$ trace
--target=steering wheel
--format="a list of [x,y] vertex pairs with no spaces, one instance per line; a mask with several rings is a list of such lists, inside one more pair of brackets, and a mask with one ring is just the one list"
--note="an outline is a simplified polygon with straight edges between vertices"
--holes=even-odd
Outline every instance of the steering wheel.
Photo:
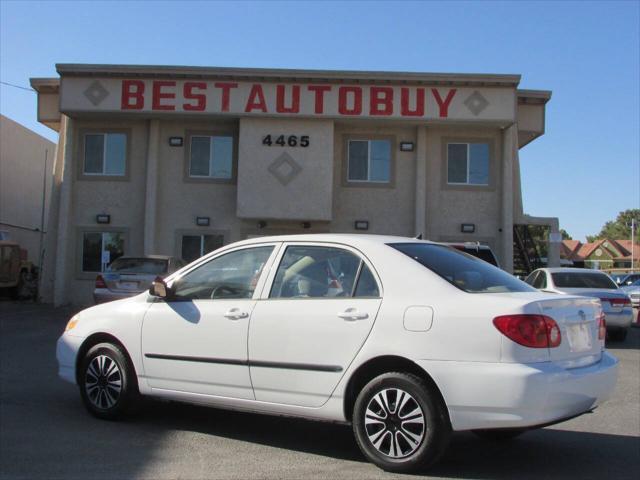
[[236,295],[237,293],[236,289],[226,285],[219,285],[212,290],[210,297],[212,299],[223,297],[225,295],[216,295],[220,292],[227,292],[232,295]]

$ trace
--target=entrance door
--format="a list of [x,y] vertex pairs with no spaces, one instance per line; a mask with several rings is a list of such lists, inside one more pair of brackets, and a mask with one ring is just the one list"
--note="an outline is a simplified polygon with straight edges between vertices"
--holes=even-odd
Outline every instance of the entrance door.
[[310,407],[317,407],[325,403],[366,339],[372,327],[381,302],[379,287],[370,267],[357,252],[345,247],[296,243],[288,245],[281,257],[278,268],[268,281],[272,286],[264,291],[253,312],[249,332],[249,359],[251,376],[257,400]]
[[173,295],[166,301],[157,301],[148,310],[143,322],[142,333],[142,348],[145,373],[149,385],[154,388],[247,399],[254,398],[249,375],[247,348],[247,335],[249,322],[256,303],[254,293],[262,284],[262,274],[268,266],[275,249],[276,244],[267,244],[225,252],[202,263],[172,283]]

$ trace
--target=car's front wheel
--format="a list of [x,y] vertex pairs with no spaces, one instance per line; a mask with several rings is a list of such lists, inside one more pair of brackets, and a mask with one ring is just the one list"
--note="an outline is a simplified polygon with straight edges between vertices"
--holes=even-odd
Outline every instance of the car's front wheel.
[[86,408],[95,416],[105,419],[115,419],[121,417],[131,409],[138,400],[138,392],[134,369],[126,355],[119,346],[109,343],[101,343],[90,348],[80,363],[79,370],[79,385],[82,399]]
[[383,374],[373,379],[362,389],[355,402],[353,416],[353,426],[356,440],[363,454],[372,462],[384,470],[396,472],[409,472],[426,468],[437,461],[448,445],[451,429],[446,408],[433,388],[416,375],[404,373],[394,372]]

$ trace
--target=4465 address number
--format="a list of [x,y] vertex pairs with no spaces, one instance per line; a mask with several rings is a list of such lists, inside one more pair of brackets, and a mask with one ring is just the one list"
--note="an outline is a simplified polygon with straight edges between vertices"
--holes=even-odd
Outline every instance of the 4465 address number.
[[285,146],[294,147],[308,147],[310,143],[309,136],[305,135],[299,137],[295,135],[287,135],[289,136],[281,135],[277,136],[274,141],[273,137],[276,137],[269,134],[262,139],[262,144],[266,146],[273,146],[275,145],[283,147]]

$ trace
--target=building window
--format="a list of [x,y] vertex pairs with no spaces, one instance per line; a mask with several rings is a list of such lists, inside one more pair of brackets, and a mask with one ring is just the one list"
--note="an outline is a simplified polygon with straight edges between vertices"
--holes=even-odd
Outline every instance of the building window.
[[82,236],[82,272],[102,272],[116,259],[124,255],[124,232],[84,232]]
[[347,178],[349,182],[389,183],[391,179],[391,140],[348,140],[348,169]]
[[456,185],[478,185],[487,186],[489,183],[489,153],[490,151],[488,143],[449,143],[447,146],[447,155],[448,183]]
[[183,235],[181,245],[181,258],[188,263],[189,263],[216,249],[220,248],[224,243],[224,235],[210,235],[204,234],[202,235]]
[[83,174],[88,175],[97,175],[124,176],[126,171],[127,135],[124,133],[91,133],[84,136],[84,161]]
[[233,172],[233,137],[229,136],[195,136],[190,136],[189,176],[194,177],[228,180],[232,178]]

